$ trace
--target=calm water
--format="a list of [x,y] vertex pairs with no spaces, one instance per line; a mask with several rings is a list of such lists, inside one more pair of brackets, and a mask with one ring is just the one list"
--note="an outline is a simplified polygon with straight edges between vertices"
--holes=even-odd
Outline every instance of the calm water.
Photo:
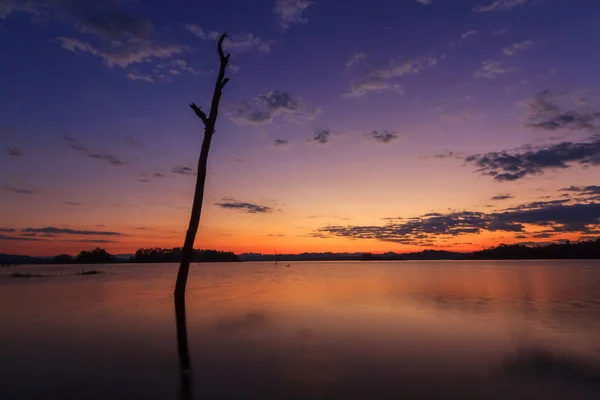
[[[294,262],[290,269],[270,263],[212,264],[194,265],[189,279],[187,301],[187,327],[192,369],[191,398],[378,398],[481,398],[600,399],[600,261],[540,261],[506,262],[468,262]],[[181,387],[172,292],[177,265],[112,265],[93,267],[108,272],[103,275],[16,279],[6,276],[13,271],[66,274],[82,270],[76,266],[25,266],[0,269],[0,399],[170,399],[187,398]]]

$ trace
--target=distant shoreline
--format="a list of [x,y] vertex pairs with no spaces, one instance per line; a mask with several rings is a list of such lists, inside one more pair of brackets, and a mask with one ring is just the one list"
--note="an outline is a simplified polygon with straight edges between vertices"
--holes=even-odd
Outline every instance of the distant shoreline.
[[[343,253],[326,252],[322,253],[280,254],[244,253],[237,255],[231,252],[211,250],[195,250],[197,257],[192,263],[266,261],[270,262],[319,261],[405,261],[418,260],[423,261],[446,260],[466,261],[471,260],[587,260],[600,259],[600,237],[599,239],[572,243],[568,241],[564,243],[532,247],[519,244],[508,245],[504,244],[483,250],[466,253],[437,250],[425,250],[420,252],[406,253],[389,252],[381,254],[374,254],[369,252]],[[53,257],[35,257],[18,255],[0,254],[0,267],[10,265],[35,264],[58,265],[81,264],[166,263],[179,263],[178,253],[179,249],[140,249],[136,254],[112,256],[106,253],[107,258],[93,259],[89,262],[82,262],[82,258],[76,258],[64,255]],[[63,260],[65,256],[70,257],[68,262],[58,262]],[[92,253],[102,251],[102,249],[95,249]]]

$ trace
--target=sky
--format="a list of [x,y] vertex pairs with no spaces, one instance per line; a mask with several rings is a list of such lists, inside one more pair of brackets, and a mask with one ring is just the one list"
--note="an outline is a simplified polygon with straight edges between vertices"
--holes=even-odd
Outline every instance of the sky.
[[504,243],[540,244],[600,238],[600,52],[600,2],[588,0],[211,0],[196,1],[118,0],[0,0],[0,253],[39,255],[72,254],[98,246],[114,254],[132,253],[140,247],[181,247],[189,219],[204,126],[188,105],[193,102],[208,111],[219,64],[215,40],[226,31],[225,51],[232,55],[210,154],[203,212],[195,247],[239,252],[406,252],[426,249],[472,251]]

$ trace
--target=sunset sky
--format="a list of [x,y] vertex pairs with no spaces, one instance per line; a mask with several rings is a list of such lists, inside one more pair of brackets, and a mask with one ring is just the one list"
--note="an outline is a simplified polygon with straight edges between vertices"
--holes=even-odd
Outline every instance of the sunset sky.
[[215,38],[227,30],[226,49],[232,56],[211,151],[203,213],[195,247],[241,252],[401,252],[434,249],[469,251],[504,243],[592,239],[600,235],[600,2],[593,0],[179,0],[0,0],[0,253],[37,255],[74,254],[99,245],[112,253],[132,253],[139,247],[181,247],[188,222],[204,125],[187,105],[192,101],[208,110],[218,67]]

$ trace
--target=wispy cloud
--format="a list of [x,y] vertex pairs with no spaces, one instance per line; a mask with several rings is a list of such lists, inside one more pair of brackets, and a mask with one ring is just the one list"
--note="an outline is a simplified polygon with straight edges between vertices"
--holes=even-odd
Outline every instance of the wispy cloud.
[[474,73],[475,78],[485,78],[492,79],[499,75],[502,75],[516,71],[516,69],[511,67],[504,67],[502,61],[486,60],[480,69]]
[[496,201],[500,201],[505,200],[512,199],[515,197],[509,194],[501,194],[492,197],[491,200]]
[[149,183],[151,181],[146,173],[141,173],[140,175],[139,182],[145,183]]
[[255,36],[251,33],[244,33],[242,34],[234,34],[224,42],[224,49],[232,53],[249,53],[253,52],[268,53],[271,51],[271,44],[274,43],[265,41],[259,37]]
[[[224,49],[228,52],[235,53],[249,53],[253,52],[268,53],[271,51],[271,46],[275,41],[266,41],[261,38],[251,33],[236,33],[228,35],[228,36],[223,45]],[[222,34],[217,31],[213,31],[206,33],[204,29],[198,25],[192,24],[184,24],[184,29],[196,36],[204,40],[218,40]]]
[[196,175],[197,173],[193,171],[191,167],[185,166],[175,166],[172,170],[173,173],[184,175]]
[[416,2],[424,5],[428,5],[432,3],[432,0],[416,0]]
[[14,236],[10,236],[2,234],[0,234],[0,241],[41,241],[45,239],[43,239],[34,237]]
[[533,43],[533,42],[529,40],[526,40],[518,43],[514,43],[503,48],[503,53],[508,56],[513,56],[517,52],[521,50],[524,50],[531,47]]
[[495,11],[508,11],[520,5],[526,4],[529,0],[496,0],[486,5],[478,5],[472,10],[478,13],[488,12]]
[[102,154],[90,153],[89,155],[88,153],[88,157],[105,161],[114,166],[119,166],[124,165],[124,163],[113,155],[109,154]]
[[16,147],[12,147],[10,148],[6,148],[6,152],[11,156],[18,157],[23,156],[23,154],[22,150]]
[[106,50],[102,50],[88,43],[75,38],[65,37],[58,37],[57,40],[61,47],[74,53],[88,53],[101,58],[110,69],[116,66],[126,69],[129,65],[134,64],[153,61],[155,59],[167,59],[187,51],[188,47],[183,45],[164,43],[158,43],[148,40],[135,41],[131,40],[114,47]]
[[257,213],[268,213],[273,211],[271,207],[248,202],[240,202],[233,199],[234,198],[226,197],[220,202],[214,204],[222,208],[236,210],[242,212],[254,214]]
[[367,54],[363,52],[354,52],[356,53],[352,54],[346,63],[346,67],[350,67],[355,64],[367,58]]
[[154,79],[149,75],[145,74],[143,74],[134,69],[133,71],[128,73],[127,76],[130,79],[134,81],[141,81],[149,83],[154,83]]
[[386,144],[398,138],[398,136],[395,132],[387,131],[388,130],[380,131],[375,130],[365,134],[366,137],[379,143],[384,143]]
[[433,57],[417,57],[419,58],[401,60],[397,58],[392,58],[383,66],[371,70],[358,79],[351,81],[351,88],[350,92],[344,94],[344,98],[359,98],[371,92],[379,92],[391,90],[400,94],[404,93],[402,85],[393,82],[393,80],[410,74],[417,74],[436,65],[438,60]]
[[314,3],[314,1],[306,0],[276,0],[274,11],[278,25],[284,30],[286,30],[290,28],[292,24],[306,23],[307,19],[304,15],[307,8]]
[[289,142],[289,140],[279,139],[275,139],[274,141],[274,145],[279,147],[280,146],[284,146],[288,144]]
[[84,204],[79,202],[69,201],[63,201],[62,203],[66,205],[73,206],[83,206]]
[[477,31],[475,30],[472,30],[465,32],[461,35],[461,39],[466,39],[477,34]]
[[38,192],[28,189],[20,188],[7,184],[3,185],[3,190],[9,192],[17,194],[33,195],[37,193]]
[[86,243],[102,244],[111,243],[116,243],[116,241],[115,240],[101,239],[73,239],[68,241],[71,241],[69,242]]
[[0,232],[10,233],[12,232],[14,232],[17,231],[13,228],[6,228],[0,227]]
[[121,236],[121,233],[117,232],[105,231],[81,230],[78,230],[66,228],[60,228],[49,226],[51,227],[37,228],[25,228],[20,231],[25,232],[33,233],[31,232],[40,233],[60,234],[71,235],[79,235],[102,236]]
[[209,39],[209,35],[207,35],[203,28],[199,26],[199,25],[186,23],[183,26],[185,30],[198,37],[205,40]]
[[240,103],[232,107],[228,107],[226,111],[230,119],[239,125],[264,125],[273,122],[275,118],[280,117],[285,121],[290,122],[313,119],[319,114],[320,110],[304,102],[300,99],[287,92],[277,91],[272,91],[265,94],[258,95],[251,100]]
[[71,148],[85,155],[90,158],[96,159],[108,162],[110,165],[117,166],[121,166],[125,164],[125,163],[115,156],[107,153],[96,153],[92,152],[86,147],[82,145],[75,139],[68,136],[63,137],[63,138]]

